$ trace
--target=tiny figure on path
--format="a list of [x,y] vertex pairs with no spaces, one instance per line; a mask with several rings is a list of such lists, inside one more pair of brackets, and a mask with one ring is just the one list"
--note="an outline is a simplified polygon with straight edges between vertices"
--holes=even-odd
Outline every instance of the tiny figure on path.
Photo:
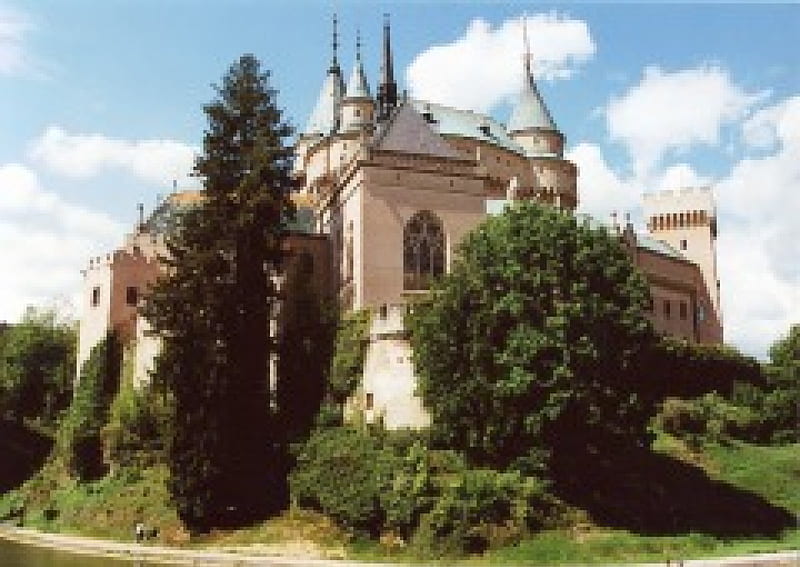
[[141,522],[137,522],[135,526],[135,535],[137,543],[141,543],[145,536],[145,525]]

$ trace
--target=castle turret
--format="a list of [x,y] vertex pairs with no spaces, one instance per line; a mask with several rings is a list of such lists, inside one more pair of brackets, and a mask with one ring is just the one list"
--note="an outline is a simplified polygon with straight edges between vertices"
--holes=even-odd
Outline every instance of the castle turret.
[[337,56],[338,45],[337,18],[334,14],[333,23],[332,60],[318,97],[315,107],[302,134],[303,136],[328,135],[338,130],[341,119],[341,103],[345,88],[341,70]]
[[344,98],[342,102],[342,131],[350,131],[357,130],[372,124],[374,117],[374,102],[370,94],[369,86],[361,57],[361,45],[360,34],[357,32],[356,49],[356,60],[348,81]]

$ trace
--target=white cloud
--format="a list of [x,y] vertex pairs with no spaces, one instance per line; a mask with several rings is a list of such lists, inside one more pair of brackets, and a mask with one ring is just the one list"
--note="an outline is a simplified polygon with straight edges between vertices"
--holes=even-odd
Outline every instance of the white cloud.
[[[614,210],[639,212],[640,193],[682,187],[712,185],[716,191],[719,233],[717,249],[725,340],[750,354],[765,358],[768,346],[800,320],[800,224],[797,220],[800,204],[800,96],[791,97],[754,111],[756,104],[763,102],[763,95],[748,94],[720,68],[710,67],[666,73],[656,69],[647,70],[642,81],[621,97],[610,101],[607,112],[609,134],[626,145],[633,167],[621,173],[610,166],[599,146],[582,141],[566,154],[579,166],[579,209],[602,219]],[[687,149],[696,144],[723,147],[720,132],[724,125],[737,133],[746,156],[731,164],[728,171],[715,180],[699,173],[690,161],[676,162],[669,151]]]
[[666,72],[656,66],[646,68],[641,81],[621,96],[611,99],[606,109],[607,127],[611,139],[622,142],[627,148],[637,175],[646,175],[670,151],[685,151],[695,144],[716,145],[720,142],[722,126],[742,120],[756,103],[764,99],[766,93],[748,93],[734,83],[726,70],[718,66],[708,65],[697,68]]
[[56,126],[50,126],[31,146],[30,157],[59,173],[74,178],[88,178],[94,176],[107,169],[118,169],[125,170],[144,181],[162,185],[166,185],[174,179],[182,180],[190,173],[193,166],[196,150],[187,144],[171,140],[152,140],[130,141],[110,138],[100,134],[71,134]]
[[0,76],[14,77],[43,78],[47,76],[43,65],[28,50],[26,44],[26,36],[36,28],[27,14],[21,11],[8,7],[0,6]]
[[[521,17],[506,21],[496,28],[481,18],[473,20],[463,35],[451,43],[431,47],[417,56],[406,70],[406,81],[413,96],[430,101],[484,112],[515,95],[522,85],[523,38]],[[570,77],[578,66],[590,58],[596,50],[587,23],[552,12],[528,17],[528,33],[534,58],[534,70],[537,76],[553,79]]]
[[42,188],[35,172],[20,164],[0,164],[0,247],[3,263],[3,276],[0,280],[0,320],[17,321],[27,305],[42,305],[72,297],[79,289],[81,279],[80,270],[84,268],[89,257],[105,251],[120,240],[124,229],[122,225],[103,214],[64,201],[57,195]]

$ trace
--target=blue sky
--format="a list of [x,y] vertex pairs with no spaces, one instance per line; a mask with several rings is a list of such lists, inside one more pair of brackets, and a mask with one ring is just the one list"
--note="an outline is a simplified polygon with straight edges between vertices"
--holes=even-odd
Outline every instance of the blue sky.
[[717,193],[720,231],[719,254],[726,339],[746,351],[763,356],[768,344],[800,319],[800,159],[800,57],[795,46],[800,23],[800,5],[684,4],[653,5],[576,3],[544,4],[481,2],[431,3],[196,1],[181,0],[0,2],[0,259],[12,275],[0,283],[0,319],[16,320],[26,304],[73,300],[86,259],[117,244],[136,217],[136,202],[151,206],[175,178],[184,187],[193,152],[200,147],[205,120],[201,107],[213,97],[212,87],[238,55],[251,51],[270,69],[288,119],[303,128],[330,60],[330,15],[335,8],[340,19],[340,60],[347,74],[353,62],[356,27],[362,31],[366,69],[373,84],[377,80],[382,13],[391,13],[396,72],[402,86],[417,96],[490,113],[505,122],[521,73],[520,17],[527,12],[539,85],[558,125],[567,137],[568,156],[579,165],[581,209],[604,218],[612,209],[629,210],[640,220],[640,193],[685,185],[711,184]]

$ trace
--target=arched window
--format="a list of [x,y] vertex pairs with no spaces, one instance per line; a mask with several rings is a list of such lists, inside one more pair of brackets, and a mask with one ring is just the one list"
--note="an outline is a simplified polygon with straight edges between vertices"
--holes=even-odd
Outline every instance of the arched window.
[[441,222],[431,211],[420,211],[410,218],[404,228],[404,289],[411,290],[421,290],[428,289],[432,278],[440,276],[444,273],[445,257],[445,239],[443,227]]

